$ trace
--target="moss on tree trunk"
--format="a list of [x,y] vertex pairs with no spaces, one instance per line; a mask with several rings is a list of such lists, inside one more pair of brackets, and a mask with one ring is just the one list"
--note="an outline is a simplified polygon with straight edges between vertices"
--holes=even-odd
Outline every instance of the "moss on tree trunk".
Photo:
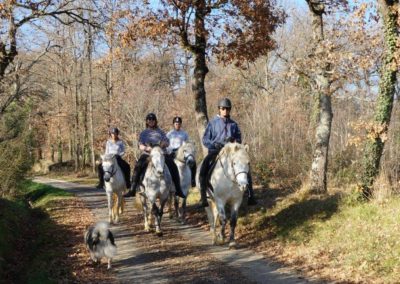
[[385,47],[383,60],[380,72],[380,78],[379,89],[373,126],[369,128],[368,139],[365,145],[361,181],[362,196],[368,199],[372,196],[372,186],[376,177],[379,173],[380,161],[386,139],[392,111],[395,92],[396,78],[398,66],[396,60],[396,54],[397,50],[396,43],[398,39],[397,23],[398,15],[394,7],[395,3],[398,5],[398,1],[393,1],[389,4],[385,1],[380,1],[382,14],[384,19],[384,33]]

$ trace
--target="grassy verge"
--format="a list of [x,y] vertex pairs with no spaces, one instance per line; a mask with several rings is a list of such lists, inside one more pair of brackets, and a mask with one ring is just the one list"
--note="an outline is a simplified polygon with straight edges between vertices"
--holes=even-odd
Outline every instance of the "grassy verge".
[[8,280],[12,282],[37,283],[55,283],[54,270],[60,271],[60,269],[54,267],[54,259],[61,253],[57,248],[58,237],[50,234],[51,231],[56,229],[56,224],[50,219],[45,210],[51,207],[54,201],[70,197],[70,193],[49,186],[37,184],[30,181],[22,182],[19,197],[10,200],[2,199],[0,209],[3,218],[0,218],[0,253],[2,262],[0,264],[0,278]]
[[278,260],[297,265],[314,276],[324,279],[347,282],[378,283],[394,283],[398,281],[400,274],[400,225],[398,221],[400,217],[400,197],[395,197],[383,203],[372,202],[368,203],[360,203],[352,201],[351,197],[337,194],[325,197],[303,197],[295,194],[277,203],[272,209],[254,213],[250,216],[242,217],[240,221],[240,229],[248,242],[256,246],[264,248],[270,246],[269,252],[275,250],[279,251],[279,256],[274,255]]

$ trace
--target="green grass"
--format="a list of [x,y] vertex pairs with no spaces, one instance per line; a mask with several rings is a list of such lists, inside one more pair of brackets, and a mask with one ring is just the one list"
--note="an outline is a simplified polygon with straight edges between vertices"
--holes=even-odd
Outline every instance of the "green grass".
[[398,281],[400,274],[400,197],[395,197],[382,204],[376,202],[362,203],[352,201],[351,198],[334,195],[322,198],[309,197],[303,198],[294,195],[277,204],[272,210],[268,210],[253,216],[252,225],[258,236],[269,234],[271,238],[290,250],[292,255],[304,260],[308,265],[317,265],[322,263],[325,270],[330,269],[332,274],[336,272],[341,273],[333,276],[347,281],[357,279],[363,282],[375,281],[389,283],[393,283]]
[[58,199],[63,198],[71,197],[73,195],[62,189],[54,188],[54,187],[37,183],[27,180],[22,183],[20,191],[24,198],[32,202],[35,208],[36,207],[46,208],[53,201]]
[[[0,199],[0,279],[4,279],[6,263],[15,261],[15,251],[22,247],[18,242],[29,242],[29,244],[21,254],[25,260],[22,259],[23,264],[11,274],[11,280],[18,282],[31,283],[57,283],[52,279],[54,270],[62,273],[62,268],[54,267],[54,260],[59,253],[56,248],[59,240],[55,238],[49,232],[57,229],[57,225],[51,220],[45,210],[46,208],[51,207],[53,201],[63,198],[69,198],[71,194],[59,189],[49,186],[35,183],[31,181],[25,181],[21,183],[20,193],[15,199]],[[28,201],[30,201],[34,208],[30,208]],[[34,237],[27,235],[32,233]]]

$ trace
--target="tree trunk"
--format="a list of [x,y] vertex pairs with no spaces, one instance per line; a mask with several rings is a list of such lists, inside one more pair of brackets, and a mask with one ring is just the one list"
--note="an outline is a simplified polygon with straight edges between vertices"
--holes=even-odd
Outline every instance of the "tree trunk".
[[89,140],[90,146],[91,160],[92,172],[95,173],[96,171],[95,162],[94,141],[94,136],[93,115],[93,86],[92,65],[92,53],[93,49],[92,47],[93,41],[92,30],[90,26],[88,28],[88,48],[89,80],[89,88],[88,92],[89,98],[89,126],[90,138],[89,136],[90,142]]
[[384,22],[384,36],[385,46],[382,64],[380,71],[380,77],[379,90],[374,118],[374,123],[368,134],[369,139],[366,142],[364,153],[361,182],[361,187],[364,198],[369,199],[372,195],[372,186],[376,177],[379,173],[380,161],[384,147],[385,142],[391,117],[395,92],[396,78],[398,68],[396,60],[398,33],[397,27],[398,13],[395,6],[399,5],[399,1],[391,1],[379,0],[380,9]]
[[[319,68],[316,71],[314,83],[315,87],[314,91],[317,95],[318,103],[318,114],[316,130],[316,135],[313,158],[311,167],[310,178],[310,187],[309,189],[311,193],[324,194],[327,190],[327,178],[328,156],[331,127],[333,116],[331,104],[330,89],[330,81],[327,72],[329,69],[329,64],[325,63],[321,63]],[[323,23],[323,15],[325,11],[325,5],[320,1],[315,1],[307,0],[312,16],[312,25],[315,49],[319,49],[320,43],[324,38]]]
[[[208,68],[206,62],[206,49],[207,39],[206,41],[207,32],[205,28],[205,17],[207,13],[206,9],[206,5],[204,0],[200,1],[197,1],[196,5],[195,20],[195,44],[193,52],[194,53],[195,61],[192,89],[195,103],[195,114],[197,127],[201,142],[206,126],[208,122],[207,107],[206,99],[205,82],[205,77],[208,72]],[[206,155],[208,150],[203,146],[203,154]]]

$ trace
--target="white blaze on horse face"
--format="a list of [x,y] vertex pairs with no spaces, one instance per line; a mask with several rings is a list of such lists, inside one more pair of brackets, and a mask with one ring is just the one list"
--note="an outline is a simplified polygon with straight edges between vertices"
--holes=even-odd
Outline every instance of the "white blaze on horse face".
[[249,163],[247,159],[243,159],[242,157],[237,157],[239,158],[233,158],[232,166],[236,180],[240,188],[244,190],[248,187],[248,183]]
[[113,165],[113,161],[111,160],[106,160],[102,162],[102,165],[104,173],[104,180],[107,182],[109,182],[111,178],[114,171]]

